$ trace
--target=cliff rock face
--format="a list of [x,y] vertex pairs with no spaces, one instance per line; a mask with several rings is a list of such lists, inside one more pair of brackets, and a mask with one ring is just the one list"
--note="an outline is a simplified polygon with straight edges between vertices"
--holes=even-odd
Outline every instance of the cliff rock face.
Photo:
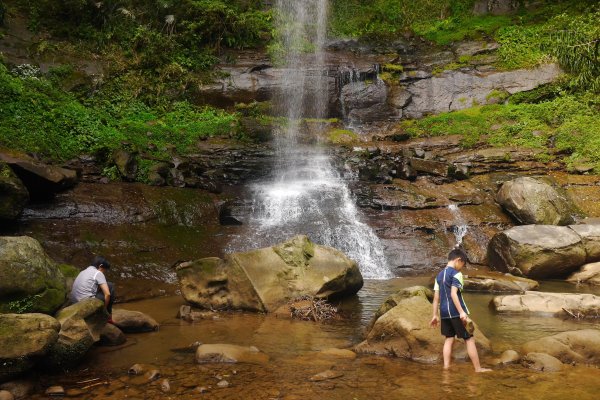
[[214,309],[238,309],[262,312],[274,311],[288,300],[307,295],[323,298],[337,297],[355,294],[363,286],[363,280],[356,263],[337,250],[327,247],[313,244],[306,236],[297,236],[284,243],[270,247],[247,252],[230,254],[223,259],[215,258],[207,258],[178,265],[177,272],[183,297],[190,303],[199,307]]

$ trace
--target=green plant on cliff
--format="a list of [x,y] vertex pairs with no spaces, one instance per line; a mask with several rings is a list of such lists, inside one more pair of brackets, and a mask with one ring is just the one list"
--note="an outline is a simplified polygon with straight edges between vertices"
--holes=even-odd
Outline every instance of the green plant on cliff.
[[403,121],[400,126],[413,137],[428,136],[463,135],[463,146],[470,147],[480,143],[496,146],[516,146],[554,151],[567,155],[565,162],[569,165],[580,162],[585,162],[594,166],[597,172],[600,172],[600,103],[592,93],[582,95],[565,94],[554,99],[533,104],[524,103],[516,104],[480,106],[424,118],[420,120]]

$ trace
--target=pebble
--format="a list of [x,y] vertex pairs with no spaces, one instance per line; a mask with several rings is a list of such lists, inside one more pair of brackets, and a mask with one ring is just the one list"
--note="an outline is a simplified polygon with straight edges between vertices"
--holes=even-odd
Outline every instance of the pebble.
[[150,382],[160,378],[161,374],[159,370],[155,369],[153,369],[145,374],[146,379]]
[[230,384],[229,382],[225,380],[221,380],[221,381],[217,383],[217,386],[220,388],[226,388],[230,386]]
[[343,376],[344,374],[340,372],[332,370],[329,370],[322,372],[311,377],[310,380],[314,382],[318,382],[326,380],[338,378]]
[[53,387],[49,387],[46,391],[45,394],[49,396],[63,396],[65,395],[65,391],[63,387],[61,386],[51,386]]
[[201,387],[199,387],[195,390],[201,394],[207,393],[208,392],[208,388],[207,388],[203,386]]
[[11,392],[4,390],[0,390],[0,400],[14,400],[14,397]]
[[167,379],[163,379],[160,384],[160,388],[163,393],[168,393],[171,389],[169,381]]
[[128,373],[128,374],[133,375],[139,375],[143,373],[144,371],[144,367],[140,364],[134,364],[133,366],[129,368]]

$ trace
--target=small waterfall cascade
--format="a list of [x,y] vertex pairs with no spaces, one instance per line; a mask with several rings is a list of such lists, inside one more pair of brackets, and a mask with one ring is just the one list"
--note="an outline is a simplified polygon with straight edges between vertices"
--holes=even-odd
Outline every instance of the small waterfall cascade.
[[465,221],[459,208],[456,204],[450,204],[448,207],[454,217],[455,222],[452,228],[456,241],[456,247],[461,246],[464,238],[468,231],[468,226]]
[[365,279],[386,279],[392,277],[379,239],[371,228],[361,220],[357,207],[343,178],[337,172],[323,148],[317,145],[310,145],[303,127],[303,118],[326,118],[329,98],[328,83],[328,70],[323,49],[326,37],[327,0],[277,0],[277,21],[285,54],[285,71],[283,75],[283,90],[273,100],[275,114],[287,117],[274,133],[277,157],[270,179],[257,183],[251,188],[254,200],[252,214],[248,224],[250,230],[240,243],[234,243],[228,247],[234,251],[271,245],[299,234],[306,234],[314,242],[339,249],[357,262]]

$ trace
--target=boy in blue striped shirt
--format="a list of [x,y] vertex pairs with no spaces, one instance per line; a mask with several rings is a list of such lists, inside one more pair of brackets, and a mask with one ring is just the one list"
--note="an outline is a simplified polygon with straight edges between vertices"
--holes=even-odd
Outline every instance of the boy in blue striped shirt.
[[476,372],[486,372],[491,370],[481,367],[474,338],[468,331],[466,327],[469,311],[462,297],[461,291],[463,287],[463,276],[461,272],[467,261],[467,254],[462,250],[457,248],[451,251],[448,256],[448,265],[437,275],[434,286],[433,316],[429,326],[434,327],[438,325],[441,316],[441,334],[446,337],[443,348],[443,353],[444,369],[448,369],[450,365],[452,350],[455,337],[457,337],[465,340],[467,351]]

